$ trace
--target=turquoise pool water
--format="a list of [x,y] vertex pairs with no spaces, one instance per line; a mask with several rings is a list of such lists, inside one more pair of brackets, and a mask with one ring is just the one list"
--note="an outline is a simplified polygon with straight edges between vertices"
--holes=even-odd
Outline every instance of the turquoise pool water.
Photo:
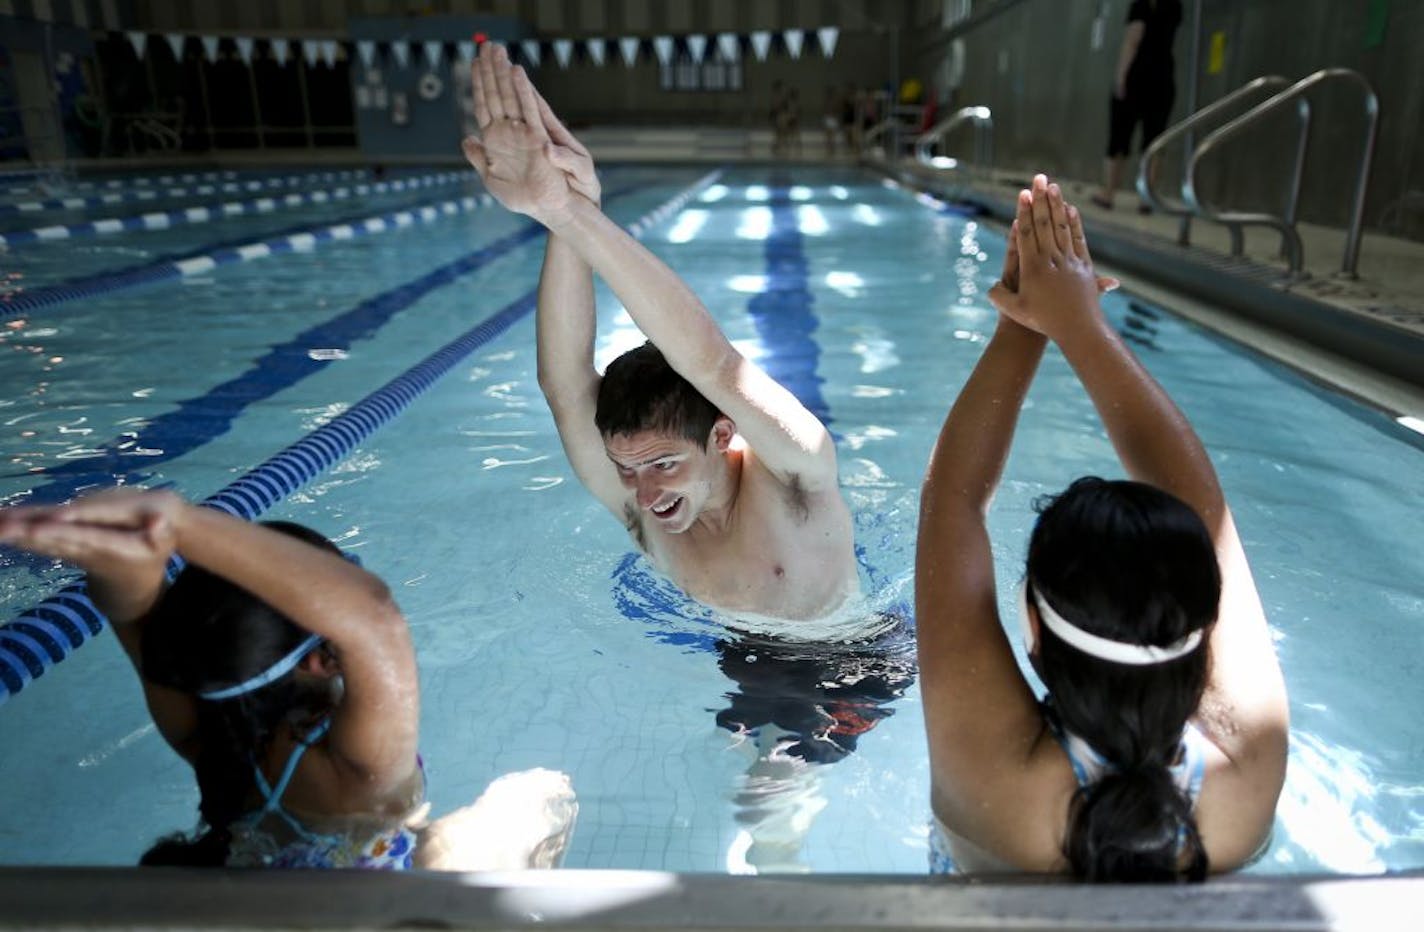
[[[621,528],[575,484],[536,384],[532,319],[527,318],[477,351],[354,454],[268,514],[317,526],[390,582],[412,625],[422,670],[424,751],[436,813],[467,803],[495,775],[536,765],[569,771],[583,807],[567,866],[721,871],[753,864],[820,871],[924,871],[928,781],[918,690],[902,651],[868,656],[744,643],[667,592],[636,558]],[[205,497],[535,286],[543,249],[521,217],[488,209],[27,313],[0,329],[0,497],[58,497],[116,474]],[[1424,695],[1414,656],[1424,618],[1424,447],[1414,433],[1128,295],[1112,295],[1105,309],[1196,425],[1222,474],[1273,626],[1293,703],[1292,755],[1274,846],[1255,872],[1370,872],[1424,866],[1424,726],[1414,713]],[[937,428],[995,321],[983,295],[1002,263],[1001,234],[850,169],[797,170],[794,179],[754,166],[727,172],[644,240],[686,277],[735,341],[822,411],[835,434],[873,604],[886,608],[909,599],[918,485]],[[0,707],[0,781],[13,800],[0,817],[1,863],[131,864],[156,835],[193,824],[197,796],[190,772],[152,733],[134,680],[111,637],[104,634]],[[991,524],[1003,591],[1018,579],[1034,498],[1085,472],[1118,472],[1104,433],[1062,358],[1051,352],[1034,388]],[[29,247],[0,255],[0,270],[34,288],[359,212],[329,207],[224,223]],[[627,224],[696,180],[702,171],[611,166],[608,212]],[[0,571],[4,618],[31,606],[72,574],[10,559]],[[639,339],[614,298],[600,292],[600,362]],[[491,246],[487,259],[455,281],[422,291],[413,285],[439,267]],[[835,719],[836,747],[786,754],[813,720]],[[371,202],[368,213],[455,196],[459,186]]]

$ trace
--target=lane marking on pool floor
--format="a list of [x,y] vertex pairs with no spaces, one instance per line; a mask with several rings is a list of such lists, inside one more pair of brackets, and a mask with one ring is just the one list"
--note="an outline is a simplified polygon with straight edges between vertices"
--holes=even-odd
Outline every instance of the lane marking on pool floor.
[[[49,210],[77,209],[89,207],[226,193],[234,194],[303,186],[315,183],[352,180],[368,177],[365,169],[306,173],[269,178],[259,178],[163,189],[147,186],[126,189],[124,181],[105,185],[109,193],[85,196],[63,196],[40,200],[0,205],[0,216]],[[198,181],[201,176],[163,176],[167,179],[159,182],[166,184],[181,180]],[[104,190],[93,183],[82,183],[71,186],[75,190]],[[23,188],[11,190],[27,191],[32,189]]]
[[380,182],[262,197],[245,201],[218,202],[132,216],[101,218],[74,224],[54,225],[0,234],[0,247],[12,247],[40,242],[49,242],[87,236],[169,229],[180,226],[205,223],[241,216],[270,213],[282,209],[340,201],[351,197],[419,190],[425,188],[442,186],[475,179],[477,175],[472,170],[446,172]]
[[[345,457],[373,433],[393,419],[473,351],[489,342],[534,310],[537,300],[537,286],[338,415],[205,500],[203,504],[252,520]],[[0,627],[0,705],[103,630],[107,620],[88,597],[83,581],[62,589],[47,600]],[[716,170],[698,180],[627,228],[638,237],[681,207],[722,173]]]
[[319,245],[336,240],[346,240],[433,221],[493,204],[494,200],[488,193],[429,203],[375,216],[347,219],[328,226],[313,228],[294,227],[277,236],[262,240],[205,247],[206,252],[98,274],[31,289],[0,293],[0,320],[13,319],[37,310],[54,308],[79,299],[96,297],[138,286],[199,275],[221,266],[302,251],[310,251]]

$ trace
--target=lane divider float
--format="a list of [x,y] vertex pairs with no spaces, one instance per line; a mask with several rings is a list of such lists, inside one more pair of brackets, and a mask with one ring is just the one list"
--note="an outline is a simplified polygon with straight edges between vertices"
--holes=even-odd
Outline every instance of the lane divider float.
[[253,179],[175,188],[159,189],[146,187],[88,196],[70,196],[0,205],[0,216],[49,210],[78,209],[139,201],[143,202],[164,199],[211,195],[221,193],[250,193],[270,189],[297,187],[317,183],[352,180],[365,177],[367,173],[361,170],[349,170],[337,172],[310,173],[262,179]]
[[325,190],[318,190],[223,203],[215,203],[127,217],[112,217],[65,225],[54,225],[0,235],[0,248],[87,236],[139,231],[164,230],[179,226],[204,223],[238,216],[269,213],[280,209],[345,200],[354,195],[361,196],[442,186],[473,179],[477,174],[472,171],[448,172]]

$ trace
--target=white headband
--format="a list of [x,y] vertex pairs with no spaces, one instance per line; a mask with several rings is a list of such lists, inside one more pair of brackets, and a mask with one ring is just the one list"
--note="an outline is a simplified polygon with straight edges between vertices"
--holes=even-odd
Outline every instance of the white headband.
[[[1035,588],[1034,599],[1041,622],[1061,640],[1081,652],[1100,659],[1122,664],[1141,666],[1163,663],[1181,658],[1197,648],[1202,640],[1202,628],[1194,630],[1172,644],[1162,647],[1117,641],[1097,636],[1070,623],[1055,611]],[[1028,584],[1026,579],[1021,588],[1020,599],[1027,625],[1026,607]]]

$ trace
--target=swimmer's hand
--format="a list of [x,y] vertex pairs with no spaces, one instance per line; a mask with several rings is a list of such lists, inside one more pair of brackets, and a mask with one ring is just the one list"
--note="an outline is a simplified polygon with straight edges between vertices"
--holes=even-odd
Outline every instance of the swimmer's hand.
[[0,540],[31,552],[68,561],[87,571],[90,594],[97,606],[117,625],[146,615],[164,589],[166,563],[176,548],[178,518],[187,503],[172,493],[120,488],[85,496],[67,505],[16,507],[0,511]]
[[553,112],[544,98],[530,86],[539,108],[540,118],[549,137],[550,143],[547,153],[551,161],[569,175],[569,183],[574,191],[596,204],[601,205],[601,184],[596,172],[591,155],[587,149],[564,125]]
[[488,189],[506,208],[529,216],[552,229],[562,226],[568,221],[576,194],[569,174],[551,159],[552,142],[541,113],[538,96],[523,69],[511,65],[504,46],[486,42],[472,66],[475,112],[480,135],[465,138],[463,152]]
[[1083,285],[1091,282],[1092,290],[1089,306],[1095,308],[1097,297],[1120,286],[1118,279],[1094,274],[1078,210],[1064,203],[1058,185],[1049,185],[1045,176],[1036,175],[1031,190],[1020,191],[1017,216],[1012,226],[1001,280],[991,288],[988,297],[1002,315],[1017,323],[1053,338],[1043,321],[1045,317],[1062,318],[1067,311],[1067,305],[1083,297]]

